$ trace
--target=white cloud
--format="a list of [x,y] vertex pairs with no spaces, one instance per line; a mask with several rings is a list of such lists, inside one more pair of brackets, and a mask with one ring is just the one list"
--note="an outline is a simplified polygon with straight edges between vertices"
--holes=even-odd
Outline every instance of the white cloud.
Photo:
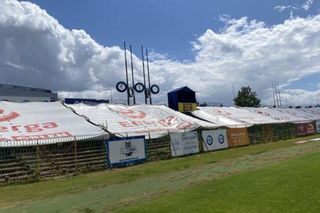
[[290,18],[293,18],[294,17],[293,12],[296,10],[303,10],[308,11],[311,7],[314,2],[314,0],[306,0],[303,4],[299,5],[295,4],[293,5],[289,5],[283,6],[285,5],[279,5],[274,7],[274,10],[276,10],[281,13],[282,12],[284,12],[286,10],[290,11]]
[[[152,81],[160,85],[161,93],[153,98],[155,103],[164,103],[166,99],[166,92],[180,86],[186,85],[195,90],[199,101],[213,102],[232,103],[232,83],[236,91],[242,86],[250,85],[263,100],[264,104],[272,104],[271,80],[277,80],[282,86],[311,74],[318,74],[320,70],[320,15],[312,17],[290,19],[281,24],[268,27],[265,23],[243,17],[239,19],[232,19],[226,16],[220,17],[226,26],[218,32],[209,29],[193,42],[193,50],[196,56],[193,61],[179,61],[171,59],[166,55],[150,51],[150,68]],[[65,28],[43,10],[34,4],[27,2],[19,2],[12,0],[1,0],[0,5],[0,76],[2,82],[49,88],[60,91],[63,96],[78,96],[92,98],[104,98],[107,94],[102,92],[103,88],[114,88],[117,82],[124,79],[124,59],[123,52],[120,47],[105,47],[97,43],[84,30],[70,30]],[[310,92],[303,90],[287,90],[283,88],[283,96],[293,103],[309,102],[306,104],[317,103],[317,92]],[[134,64],[136,82],[142,81],[141,61],[134,55]],[[113,90],[113,99],[124,99],[124,95]],[[139,102],[143,103],[143,98],[139,94]],[[304,99],[303,92],[308,99]]]
[[302,3],[301,8],[307,11],[309,10],[311,6],[314,2],[313,0],[307,0],[303,5]]

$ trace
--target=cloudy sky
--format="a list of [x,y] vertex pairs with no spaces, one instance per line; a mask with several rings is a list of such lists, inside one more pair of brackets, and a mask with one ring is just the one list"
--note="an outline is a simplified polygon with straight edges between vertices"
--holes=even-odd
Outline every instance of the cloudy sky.
[[[123,45],[123,41],[133,45],[134,55],[133,59],[136,82],[142,80],[142,71],[140,45],[142,44],[149,49],[151,81],[160,86],[161,92],[152,99],[157,103],[166,103],[167,92],[178,87],[187,86],[196,91],[198,102],[219,102],[231,106],[233,97],[232,86],[236,92],[242,86],[251,86],[266,105],[273,105],[271,82],[276,80],[280,87],[283,103],[291,105],[308,105],[320,103],[320,2],[316,0],[271,1],[237,0],[214,1],[210,0],[168,0],[156,1],[140,0],[136,1],[114,0],[76,1],[34,0],[30,1],[0,0],[0,82],[4,83],[47,88],[58,92],[62,97],[110,98],[112,88],[113,100],[125,101],[125,94],[120,94],[114,89],[117,82],[125,80]],[[142,95],[138,99],[142,103]]]

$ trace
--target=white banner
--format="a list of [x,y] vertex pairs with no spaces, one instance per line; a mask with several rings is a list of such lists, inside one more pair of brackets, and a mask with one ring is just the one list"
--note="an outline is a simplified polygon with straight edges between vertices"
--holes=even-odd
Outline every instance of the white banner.
[[228,144],[227,133],[225,129],[221,129],[219,130],[212,130],[202,131],[203,143],[204,152],[205,151],[210,151],[215,150],[224,149],[228,148]]
[[320,120],[316,121],[316,129],[317,133],[320,133],[320,121],[318,121]]
[[108,148],[109,160],[111,164],[131,163],[135,163],[146,159],[146,151],[145,140],[144,136],[138,136],[136,137],[132,137],[116,139],[111,140],[107,142],[108,144]]
[[100,128],[87,122],[83,117],[78,116],[59,102],[51,102],[47,103],[43,102],[15,103],[0,101],[0,146],[29,146],[39,144],[45,144],[59,142],[73,141],[75,136],[83,136],[80,138],[84,139],[95,136],[102,135],[107,135],[107,133]]
[[199,147],[198,136],[197,132],[193,131],[195,132],[176,133],[171,133],[170,135],[171,141],[170,146],[171,144],[171,148],[172,156],[180,156],[199,152]]
[[149,105],[139,105],[131,106],[102,104],[95,106],[89,106],[82,104],[68,105],[71,107],[79,114],[84,115],[89,118],[91,122],[106,126],[108,131],[123,137],[128,136],[133,136],[144,135],[148,137],[154,138],[160,137],[165,135],[169,132],[180,132],[191,131],[199,127],[212,128],[218,127],[219,126],[208,122],[205,122],[175,111],[165,106]]

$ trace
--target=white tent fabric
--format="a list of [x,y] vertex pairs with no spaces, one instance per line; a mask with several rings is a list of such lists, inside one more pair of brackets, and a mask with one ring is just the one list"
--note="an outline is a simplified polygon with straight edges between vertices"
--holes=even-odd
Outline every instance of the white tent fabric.
[[95,137],[108,134],[100,128],[88,122],[83,118],[75,114],[69,109],[64,106],[59,102],[51,102],[47,103],[43,102],[14,103],[2,101],[0,103],[0,146],[29,146],[39,144],[45,144],[59,142],[73,141],[75,136],[79,136],[79,138],[84,139]]
[[208,128],[216,128],[220,126],[218,125],[196,119],[173,110],[165,106],[153,105],[138,105],[134,106],[114,105],[100,104],[96,106],[90,106],[82,104],[76,104],[74,105],[70,105],[78,114],[86,116],[90,121],[96,124],[105,126],[108,131],[119,136],[131,136],[144,135],[149,138],[149,132],[151,138],[156,138],[165,135],[169,132],[178,132],[191,131],[199,127]]
[[309,119],[316,120],[320,120],[320,112],[319,108],[302,108],[298,109],[295,110],[299,111],[304,113],[302,114],[301,115]]
[[207,121],[228,127],[237,128],[241,128],[251,126],[253,125],[251,124],[239,121],[234,120],[227,117],[223,115],[217,113],[211,108],[213,107],[198,107],[198,110],[191,112],[193,116]]
[[303,118],[307,120],[304,122],[310,122],[316,120],[316,119],[313,115],[302,111],[297,109],[291,108],[276,108],[276,110],[278,110],[280,112],[289,114],[293,116]]
[[[231,119],[236,122],[241,123],[245,125],[264,124],[282,123],[283,122],[277,120],[260,115],[256,113],[250,112],[247,110],[234,107],[200,107],[197,109],[202,110],[203,110],[210,113],[211,115],[220,116],[222,116]],[[232,125],[231,122],[230,125]]]
[[269,117],[273,119],[285,122],[292,123],[298,123],[309,122],[309,120],[305,118],[295,116],[284,111],[281,111],[267,107],[256,108],[248,107],[247,107],[243,109],[245,109],[251,112],[253,112],[259,114],[263,116]]

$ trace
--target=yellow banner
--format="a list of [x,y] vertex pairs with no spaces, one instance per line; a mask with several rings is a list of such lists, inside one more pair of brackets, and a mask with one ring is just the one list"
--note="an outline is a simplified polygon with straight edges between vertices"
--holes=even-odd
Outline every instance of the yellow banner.
[[196,103],[178,103],[178,108],[179,112],[188,112],[195,111],[196,109]]

